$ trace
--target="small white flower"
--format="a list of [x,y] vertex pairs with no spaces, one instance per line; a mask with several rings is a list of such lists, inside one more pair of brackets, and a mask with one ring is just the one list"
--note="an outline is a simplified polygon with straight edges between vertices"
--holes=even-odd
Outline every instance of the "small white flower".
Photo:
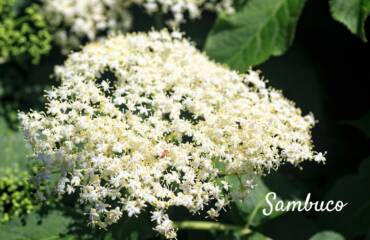
[[124,149],[124,145],[121,143],[118,143],[114,144],[114,145],[112,149],[113,152],[118,153],[122,153]]
[[66,192],[69,194],[71,194],[75,192],[75,188],[70,185],[67,185]]
[[159,223],[163,222],[163,220],[165,216],[164,212],[160,210],[158,211],[152,211],[151,214],[151,221],[156,222],[157,224],[161,224]]
[[211,208],[211,209],[207,211],[207,213],[209,216],[209,217],[213,218],[217,218],[219,216],[219,212],[213,208]]
[[106,215],[107,215],[107,219],[111,224],[116,222],[120,219],[122,215],[122,211],[117,207],[113,209],[108,211]]
[[129,217],[136,216],[141,213],[141,208],[139,207],[135,201],[129,201],[125,204],[125,208],[124,206],[125,211],[127,211],[127,214]]
[[79,186],[80,184],[80,177],[76,176],[73,176],[71,180],[71,184],[74,186]]
[[324,154],[320,152],[321,153],[317,153],[314,158],[314,161],[321,163],[319,162],[325,162],[326,159],[325,158]]
[[101,85],[104,91],[109,91],[109,87],[110,89],[108,82],[107,81],[103,81],[102,80]]
[[248,189],[254,189],[256,185],[253,179],[247,179],[244,184],[244,187]]
[[101,155],[96,156],[92,157],[92,162],[93,162],[95,166],[99,166],[103,164],[105,161],[105,157]]

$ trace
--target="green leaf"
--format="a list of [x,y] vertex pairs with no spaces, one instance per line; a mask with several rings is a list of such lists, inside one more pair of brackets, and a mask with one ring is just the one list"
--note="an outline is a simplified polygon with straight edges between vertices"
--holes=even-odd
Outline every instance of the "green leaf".
[[251,235],[246,237],[247,240],[269,240],[271,239],[267,237],[260,233],[256,232]]
[[266,60],[271,56],[277,56],[283,54],[291,44],[294,38],[295,30],[297,22],[305,3],[305,0],[250,0],[235,14],[230,16],[220,15],[209,35],[206,40],[205,51],[210,57],[222,63],[228,64],[231,68],[244,71],[250,66],[259,64]]
[[25,170],[27,165],[27,155],[30,154],[30,149],[26,149],[26,144],[24,140],[22,132],[17,132],[10,129],[7,125],[4,120],[0,118],[0,169],[7,168],[11,168],[19,166],[21,169]]
[[369,159],[364,160],[360,167],[358,174],[345,176],[337,181],[324,198],[325,201],[331,200],[336,201],[340,200],[348,204],[339,212],[324,213],[320,214],[320,221],[323,226],[337,231],[343,234],[347,238],[351,239],[362,236],[364,237],[369,232],[370,226],[370,174],[369,176],[370,168],[370,157]]
[[67,231],[67,227],[70,221],[69,219],[64,217],[60,212],[53,212],[48,215],[42,218],[42,221],[40,223],[40,218],[35,214],[31,215],[27,218],[26,225],[24,225],[18,220],[12,222],[8,224],[4,224],[0,225],[0,239],[15,240],[53,240],[62,239],[61,234],[65,234]]
[[[271,215],[267,216],[263,215],[263,209],[269,210],[269,206],[266,200],[266,195],[272,191],[264,183],[261,179],[257,179],[255,188],[249,193],[247,197],[240,201],[236,201],[235,205],[239,211],[239,212],[245,220],[247,227],[253,226],[257,226],[264,222],[268,220],[276,217],[284,213],[282,212],[272,211]],[[273,204],[282,199],[278,197],[273,201]]]
[[311,237],[309,240],[345,240],[343,236],[337,233],[330,231],[324,231],[320,232]]
[[[254,189],[245,197],[241,200],[235,202],[235,206],[238,211],[238,213],[244,220],[247,227],[260,225],[287,212],[276,211],[274,208],[271,214],[267,216],[263,214],[263,210],[270,211],[270,206],[266,199],[267,194],[274,192],[276,195],[276,199],[273,199],[273,196],[269,196],[269,200],[274,207],[278,201],[282,201],[285,204],[290,200],[298,201],[304,197],[305,187],[297,181],[288,176],[275,172],[265,177],[256,180]],[[234,191],[239,192],[242,185],[243,176],[238,178],[234,176],[230,176],[226,179]],[[284,185],[284,189],[280,187]]]
[[365,32],[364,28],[366,20],[370,13],[370,0],[329,0],[332,17],[335,18],[334,19],[343,24],[354,34],[360,37],[363,41],[367,41]]

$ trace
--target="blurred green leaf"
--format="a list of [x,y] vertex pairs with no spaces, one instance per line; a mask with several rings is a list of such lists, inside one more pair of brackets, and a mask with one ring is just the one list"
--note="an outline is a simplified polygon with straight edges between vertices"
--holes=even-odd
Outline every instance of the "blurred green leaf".
[[266,235],[264,235],[260,233],[256,232],[251,235],[246,237],[247,240],[268,240],[271,238],[264,236]]
[[344,237],[337,233],[330,231],[324,231],[320,232],[311,237],[309,240],[345,240]]
[[335,230],[343,234],[347,238],[353,238],[362,236],[366,236],[370,228],[370,174],[369,176],[370,168],[370,157],[369,159],[364,160],[360,167],[358,174],[346,176],[338,180],[325,196],[325,200],[332,200],[336,201],[340,200],[348,204],[340,212],[322,213],[319,220],[326,227]]
[[0,239],[13,240],[46,240],[69,239],[73,239],[70,237],[63,237],[61,236],[67,232],[67,227],[70,221],[69,219],[64,217],[60,212],[53,212],[48,215],[42,218],[42,220],[35,214],[28,216],[25,226],[21,221],[14,221],[8,224],[0,225]]
[[370,240],[370,231],[369,233],[366,237],[365,240]]
[[19,168],[25,170],[27,165],[27,156],[30,152],[30,149],[27,149],[22,133],[11,130],[2,118],[0,118],[0,169],[8,167],[12,168],[19,165]]
[[[248,194],[248,196],[239,201],[236,201],[235,205],[241,215],[245,220],[247,227],[253,226],[257,226],[266,221],[274,218],[284,213],[282,212],[272,211],[271,215],[267,216],[263,215],[263,209],[269,210],[269,206],[266,200],[266,195],[272,191],[264,183],[261,179],[257,179],[255,188]],[[278,196],[274,201],[272,198],[269,198],[273,204],[282,199]]]
[[[254,226],[252,227],[258,226],[285,213],[287,213],[273,210],[270,216],[265,216],[263,213],[263,209],[270,210],[269,204],[266,200],[266,195],[272,192],[276,193],[276,199],[271,199],[274,197],[270,195],[269,199],[274,206],[279,201],[285,202],[289,200],[293,200],[298,201],[304,197],[305,189],[298,181],[292,181],[292,179],[285,175],[277,172],[274,172],[260,179],[260,178],[256,180],[254,189],[245,197],[240,201],[236,201],[235,205],[239,215],[245,220],[247,227]],[[226,179],[234,191],[239,192],[242,187],[243,177],[230,176]],[[284,188],[280,187],[284,185]]]
[[370,0],[329,0],[332,17],[335,18],[334,19],[343,24],[354,34],[360,37],[363,41],[367,41],[365,32],[364,28],[366,20],[370,13]]
[[271,56],[277,56],[283,54],[291,44],[293,40],[298,19],[305,4],[305,0],[249,0],[236,14],[229,16],[223,14],[220,15],[209,35],[206,41],[205,48],[206,53],[212,58],[222,63],[228,64],[231,68],[244,71],[250,66],[259,64],[266,60]]

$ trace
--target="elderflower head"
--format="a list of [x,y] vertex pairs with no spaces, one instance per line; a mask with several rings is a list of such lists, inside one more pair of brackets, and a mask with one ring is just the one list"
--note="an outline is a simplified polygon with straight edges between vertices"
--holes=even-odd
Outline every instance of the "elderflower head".
[[181,23],[185,22],[185,15],[192,19],[199,18],[204,10],[219,12],[223,11],[229,14],[234,11],[232,0],[132,0],[43,0],[43,12],[51,26],[55,29],[55,40],[57,44],[61,46],[64,53],[68,53],[68,50],[75,49],[79,47],[83,41],[91,41],[96,39],[99,35],[107,33],[124,32],[128,30],[132,24],[132,17],[129,11],[129,7],[133,5],[142,6],[148,14],[154,14],[159,12],[170,15],[170,19],[167,23],[171,26],[176,27]]
[[210,60],[179,34],[171,34],[166,31],[130,34],[113,37],[104,41],[87,45],[81,52],[73,53],[62,67],[55,71],[62,84],[46,94],[48,103],[46,112],[32,112],[20,115],[25,134],[33,149],[36,157],[49,160],[41,162],[45,172],[58,170],[62,174],[57,188],[60,193],[78,191],[80,200],[91,206],[90,221],[103,228],[117,221],[124,214],[130,217],[138,215],[150,206],[153,210],[151,218],[155,225],[155,230],[169,238],[176,238],[176,229],[166,210],[173,206],[183,206],[193,213],[206,210],[211,217],[217,217],[219,212],[228,204],[233,186],[227,182],[228,176],[242,177],[246,183],[243,189],[247,192],[253,188],[253,177],[276,169],[285,162],[297,165],[304,160],[321,160],[322,156],[312,150],[310,129],[315,124],[312,115],[302,116],[300,111],[277,90],[267,88],[257,72],[251,71],[246,74],[240,74]]
[[55,29],[55,42],[62,47],[64,52],[66,53],[71,49],[75,49],[79,47],[84,39],[90,41],[97,39],[100,34],[108,32],[109,33],[117,30],[124,31],[128,29],[131,25],[131,16],[127,10],[127,5],[132,1],[122,0],[60,0],[43,0],[43,12],[51,26]]
[[136,0],[137,4],[139,1],[141,5],[143,5],[148,13],[151,14],[159,11],[163,13],[172,15],[172,19],[168,23],[173,26],[176,26],[185,21],[185,14],[191,19],[199,18],[204,10],[212,11],[217,12],[226,12],[228,15],[234,12],[233,4],[233,0],[196,0],[198,1],[190,0]]

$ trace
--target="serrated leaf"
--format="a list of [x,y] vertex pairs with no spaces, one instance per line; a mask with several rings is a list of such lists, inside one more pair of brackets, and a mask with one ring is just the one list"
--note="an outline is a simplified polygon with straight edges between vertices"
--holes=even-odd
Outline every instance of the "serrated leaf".
[[360,167],[358,174],[346,176],[338,180],[325,196],[324,200],[327,201],[331,200],[336,201],[340,200],[348,204],[340,212],[322,213],[319,220],[324,227],[332,229],[343,234],[347,238],[352,239],[356,237],[365,236],[368,234],[370,227],[370,180],[370,157],[369,159],[364,160]]
[[220,15],[208,36],[206,41],[205,48],[206,53],[212,58],[219,62],[227,64],[232,68],[237,70],[244,71],[250,66],[259,64],[266,60],[271,56],[277,56],[283,54],[291,44],[294,38],[296,25],[306,0],[250,0],[235,14],[230,16]]
[[320,232],[311,237],[309,240],[345,240],[343,236],[335,232],[329,231],[324,231]]
[[367,41],[365,32],[364,28],[366,20],[370,13],[370,0],[329,0],[330,8],[332,16],[334,19],[343,24],[354,34],[360,37],[363,41]]

